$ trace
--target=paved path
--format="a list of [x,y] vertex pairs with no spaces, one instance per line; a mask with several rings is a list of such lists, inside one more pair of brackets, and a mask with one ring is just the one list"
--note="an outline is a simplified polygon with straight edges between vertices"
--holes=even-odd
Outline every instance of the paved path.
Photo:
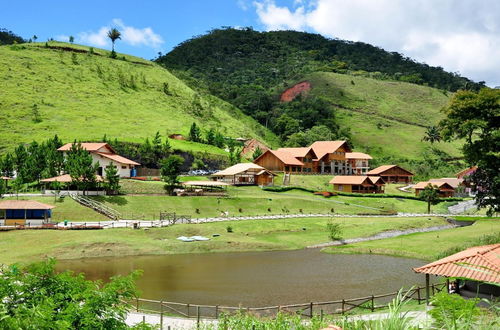
[[[284,214],[266,215],[227,217],[197,218],[191,219],[190,223],[194,224],[215,222],[228,221],[259,220],[273,220],[293,218],[318,218],[322,217],[335,218],[394,218],[417,217],[451,217],[455,214],[433,214],[411,213],[399,213],[396,215],[362,215],[344,214],[319,213],[315,214]],[[140,228],[146,228],[165,227],[172,224],[166,220],[119,220],[115,221],[109,220],[110,221],[88,222],[68,222],[67,226],[97,226],[95,225],[102,226],[106,229],[121,228],[133,228],[135,223]],[[66,227],[62,221],[56,224],[59,227]],[[469,215],[473,217],[481,217],[481,215]]]
[[448,212],[452,214],[457,214],[464,213],[468,210],[477,208],[477,205],[474,203],[477,202],[473,199],[471,200],[461,201],[455,205],[448,207]]
[[342,240],[338,240],[325,243],[308,246],[307,248],[322,248],[332,246],[336,246],[355,243],[359,242],[377,240],[406,235],[413,233],[419,233],[437,231],[454,228],[458,226],[454,225],[449,224],[451,225],[435,226],[424,228],[416,228],[405,230],[399,230],[387,231],[376,234],[371,236],[365,237],[348,239]]

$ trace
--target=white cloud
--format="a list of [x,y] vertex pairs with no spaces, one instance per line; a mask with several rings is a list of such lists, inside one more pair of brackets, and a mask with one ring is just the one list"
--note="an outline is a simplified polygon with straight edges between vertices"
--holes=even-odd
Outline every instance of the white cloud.
[[295,1],[291,6],[278,6],[274,0],[263,0],[253,2],[259,19],[267,30],[289,29],[313,31],[329,37],[370,43],[390,51],[397,51],[417,60],[436,66],[441,66],[449,71],[458,72],[477,81],[484,80],[490,85],[500,85],[500,0],[464,0],[460,1],[448,0],[415,0],[411,1],[401,0],[309,0]]
[[133,46],[145,46],[157,49],[164,43],[164,41],[161,36],[155,33],[152,28],[148,27],[144,28],[137,28],[132,26],[128,26],[120,19],[113,19],[110,25],[101,27],[97,32],[82,32],[78,34],[77,39],[78,42],[86,43],[97,46],[102,47],[110,45],[110,41],[107,35],[110,28],[115,27],[121,32],[121,38],[120,40],[126,44]]

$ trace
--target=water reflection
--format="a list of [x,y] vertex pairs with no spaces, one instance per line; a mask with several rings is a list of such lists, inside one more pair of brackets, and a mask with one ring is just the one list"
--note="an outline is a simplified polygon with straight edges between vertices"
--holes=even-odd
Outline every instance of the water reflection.
[[89,279],[105,279],[118,274],[126,274],[136,269],[144,269],[144,275],[137,282],[143,298],[180,302],[201,304],[242,306],[262,306],[320,301],[359,297],[396,291],[403,286],[424,285],[424,278],[414,273],[411,269],[425,264],[420,260],[373,255],[333,255],[321,253],[317,250],[298,250],[296,251],[283,251],[236,253],[198,254],[104,258],[60,261],[58,268],[84,272]]

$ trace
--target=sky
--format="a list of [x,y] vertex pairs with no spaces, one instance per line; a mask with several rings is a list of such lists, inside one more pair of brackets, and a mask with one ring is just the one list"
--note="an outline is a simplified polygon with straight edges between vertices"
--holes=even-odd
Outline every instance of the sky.
[[111,48],[106,32],[111,27],[115,27],[122,32],[122,39],[116,42],[116,51],[151,59],[157,56],[159,52],[166,53],[183,41],[221,26],[242,27],[250,26],[259,31],[282,30],[297,30],[321,34],[326,37],[369,43],[387,50],[399,52],[419,62],[442,67],[447,71],[459,73],[475,81],[484,81],[491,87],[500,86],[500,0],[182,0],[154,0],[132,1],[128,0],[70,1],[65,0],[31,1],[4,1],[0,15],[0,28],[6,28],[27,39],[36,34],[39,42],[52,38],[66,42],[73,35],[76,43],[103,48]]

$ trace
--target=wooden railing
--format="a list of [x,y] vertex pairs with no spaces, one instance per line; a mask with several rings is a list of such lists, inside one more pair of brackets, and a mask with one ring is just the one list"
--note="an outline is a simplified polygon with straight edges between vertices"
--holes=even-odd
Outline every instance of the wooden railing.
[[[296,314],[304,317],[308,317],[338,314],[344,314],[358,308],[372,311],[388,307],[389,302],[400,293],[399,291],[390,293],[378,295],[374,295],[358,298],[329,301],[261,307],[245,307],[241,306],[235,307],[219,305],[206,305],[182,303],[162,301],[137,298],[132,301],[125,302],[129,305],[130,311],[148,314],[156,314],[160,316],[161,324],[164,316],[170,316],[174,315],[188,318],[205,319],[218,319],[222,314],[249,313],[256,315],[271,317],[281,312]],[[415,300],[420,304],[426,301],[426,287],[417,287],[402,291],[402,298],[405,300]],[[429,289],[431,295],[446,289],[446,283],[432,284]]]

